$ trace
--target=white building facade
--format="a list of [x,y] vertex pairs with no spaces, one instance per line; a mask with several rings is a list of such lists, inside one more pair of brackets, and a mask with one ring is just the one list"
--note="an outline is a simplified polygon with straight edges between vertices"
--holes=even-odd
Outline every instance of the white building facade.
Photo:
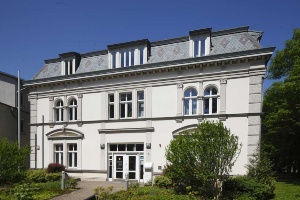
[[111,45],[105,50],[82,54],[74,52],[60,54],[58,58],[46,60],[44,66],[32,80],[26,82],[25,86],[30,88],[29,98],[31,106],[31,168],[46,168],[48,164],[56,162],[65,165],[69,173],[74,176],[102,178],[108,180],[123,180],[128,173],[129,179],[148,182],[153,176],[161,174],[166,163],[165,150],[172,139],[182,131],[192,129],[205,120],[222,121],[232,134],[237,135],[243,147],[232,172],[233,175],[246,173],[245,166],[259,143],[261,126],[262,85],[267,63],[275,48],[264,48],[259,44],[263,32],[252,31],[245,27],[213,32],[210,28],[190,31],[188,36],[152,42],[146,39]]

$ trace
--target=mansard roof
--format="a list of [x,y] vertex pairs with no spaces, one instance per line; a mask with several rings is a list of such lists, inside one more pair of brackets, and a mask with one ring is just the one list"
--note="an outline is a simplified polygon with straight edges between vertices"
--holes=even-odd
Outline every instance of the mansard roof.
[[[141,45],[149,45],[151,48],[151,52],[147,64],[143,65],[158,64],[175,61],[186,60],[190,60],[189,51],[189,39],[196,34],[211,34],[211,49],[209,55],[203,57],[210,57],[225,54],[229,54],[254,50],[265,49],[259,44],[263,33],[256,31],[251,31],[248,26],[241,27],[213,32],[210,28],[195,30],[189,32],[189,36],[186,36],[151,42],[147,39],[139,40],[117,44],[109,45],[107,50],[98,51],[80,54],[73,52],[62,54],[60,54],[60,58],[57,58],[45,60],[45,64],[41,70],[33,77],[33,80],[58,77],[61,76],[61,57],[76,54],[80,55],[81,58],[79,66],[77,69],[76,74],[80,74],[101,71],[105,72],[109,71],[108,51],[113,49]],[[138,66],[133,66],[129,68],[137,67]]]

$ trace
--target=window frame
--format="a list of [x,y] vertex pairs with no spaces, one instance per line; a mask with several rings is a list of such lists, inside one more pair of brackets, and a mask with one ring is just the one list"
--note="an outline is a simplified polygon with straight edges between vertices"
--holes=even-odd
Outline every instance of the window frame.
[[[67,143],[67,167],[70,168],[77,168],[78,166],[78,147],[77,143]],[[72,145],[73,145],[73,147],[71,151],[69,147]],[[76,146],[76,150],[73,149],[75,149],[74,147]],[[71,158],[71,164],[70,161],[70,156]],[[71,157],[70,155],[71,153]]]
[[[54,106],[55,112],[55,122],[63,122],[64,120],[64,101],[61,99],[57,99],[55,102]],[[58,105],[59,102],[60,104],[60,101],[62,105]]]
[[[210,36],[208,35],[200,35],[198,36],[194,36],[190,37],[190,57],[194,57],[194,58],[198,57],[202,57],[208,55],[210,52]],[[198,47],[196,52],[196,47]],[[204,52],[201,51],[205,50],[204,51]]]
[[[137,93],[137,118],[141,118],[145,117],[145,91],[143,90],[138,90]],[[143,111],[142,110],[142,115],[140,115],[140,107],[138,106],[142,105]],[[139,99],[139,93],[143,93],[143,98],[141,99]]]
[[[69,102],[68,105],[68,115],[69,121],[77,121],[78,119],[78,101],[75,97],[71,97],[68,102]],[[75,101],[76,104],[71,104],[73,100],[74,101]],[[72,113],[72,118],[71,116]]]
[[121,68],[137,65],[147,64],[147,57],[145,56],[147,53],[147,49],[148,47],[143,45],[143,46],[128,47],[126,48],[116,49],[109,52],[110,66],[110,68],[114,69],[115,68]]
[[[220,95],[219,94],[219,90],[217,86],[213,85],[209,85],[204,88],[203,101],[203,114],[206,115],[218,114],[219,112],[219,99]],[[213,112],[213,100],[217,101],[216,102],[216,112]],[[208,101],[208,113],[206,113],[206,109],[205,104],[207,99]],[[210,95],[207,95],[205,94],[207,89],[210,89],[209,94]],[[217,93],[215,94],[214,95],[212,89],[216,89]]]
[[[111,93],[112,94],[108,94],[108,118],[111,119],[115,119],[115,99],[116,101],[115,97],[115,94]],[[113,101],[110,101],[110,97],[112,96],[113,97]],[[111,118],[111,112],[112,114],[113,112],[113,116]],[[112,108],[112,112],[111,111]]]
[[[184,90],[183,101],[183,114],[186,116],[193,115],[197,115],[198,105],[198,92],[196,88],[192,87],[188,87]],[[195,113],[193,113],[193,100],[197,102],[196,103]],[[189,106],[188,110],[188,114],[186,114],[186,107],[185,102],[188,101],[188,106]],[[190,91],[189,97],[185,95],[187,91]],[[192,91],[195,91],[196,93],[196,94],[194,97],[192,94],[193,92]]]
[[[119,93],[119,118],[121,119],[132,118],[133,116],[133,109],[132,105],[133,106],[132,102],[133,104],[132,92],[122,92],[124,93]],[[130,113],[128,110],[129,108],[130,103],[131,104],[131,116],[129,116],[129,112]],[[124,105],[124,117],[122,117],[122,105]],[[122,95],[126,95],[126,100],[121,100]],[[131,100],[128,100],[128,95],[130,94],[131,96]]]
[[[55,144],[54,145],[54,161],[55,163],[60,163],[58,164],[64,165],[64,144],[62,143],[57,143]],[[62,148],[61,150],[57,150],[56,147],[57,146],[61,146]],[[59,156],[59,161],[57,162],[57,153]]]

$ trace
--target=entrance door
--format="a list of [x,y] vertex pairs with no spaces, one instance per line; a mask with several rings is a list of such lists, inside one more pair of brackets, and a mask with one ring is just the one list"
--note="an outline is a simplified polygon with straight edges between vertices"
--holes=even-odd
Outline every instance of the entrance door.
[[115,154],[114,157],[114,178],[117,179],[124,179],[126,178],[126,174],[128,174],[128,178],[131,179],[138,179],[139,177],[139,173],[138,175],[139,169],[137,155],[133,155]]

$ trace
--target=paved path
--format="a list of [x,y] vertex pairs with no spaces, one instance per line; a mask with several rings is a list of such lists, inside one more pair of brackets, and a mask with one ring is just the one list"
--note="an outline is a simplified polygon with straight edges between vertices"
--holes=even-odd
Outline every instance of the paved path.
[[100,186],[104,187],[113,186],[114,186],[114,190],[112,191],[116,191],[121,190],[125,188],[125,182],[112,182],[104,181],[86,180],[82,180],[84,181],[80,181],[79,180],[77,188],[82,188],[71,193],[56,197],[51,200],[83,200],[88,199],[93,196],[93,189]]

